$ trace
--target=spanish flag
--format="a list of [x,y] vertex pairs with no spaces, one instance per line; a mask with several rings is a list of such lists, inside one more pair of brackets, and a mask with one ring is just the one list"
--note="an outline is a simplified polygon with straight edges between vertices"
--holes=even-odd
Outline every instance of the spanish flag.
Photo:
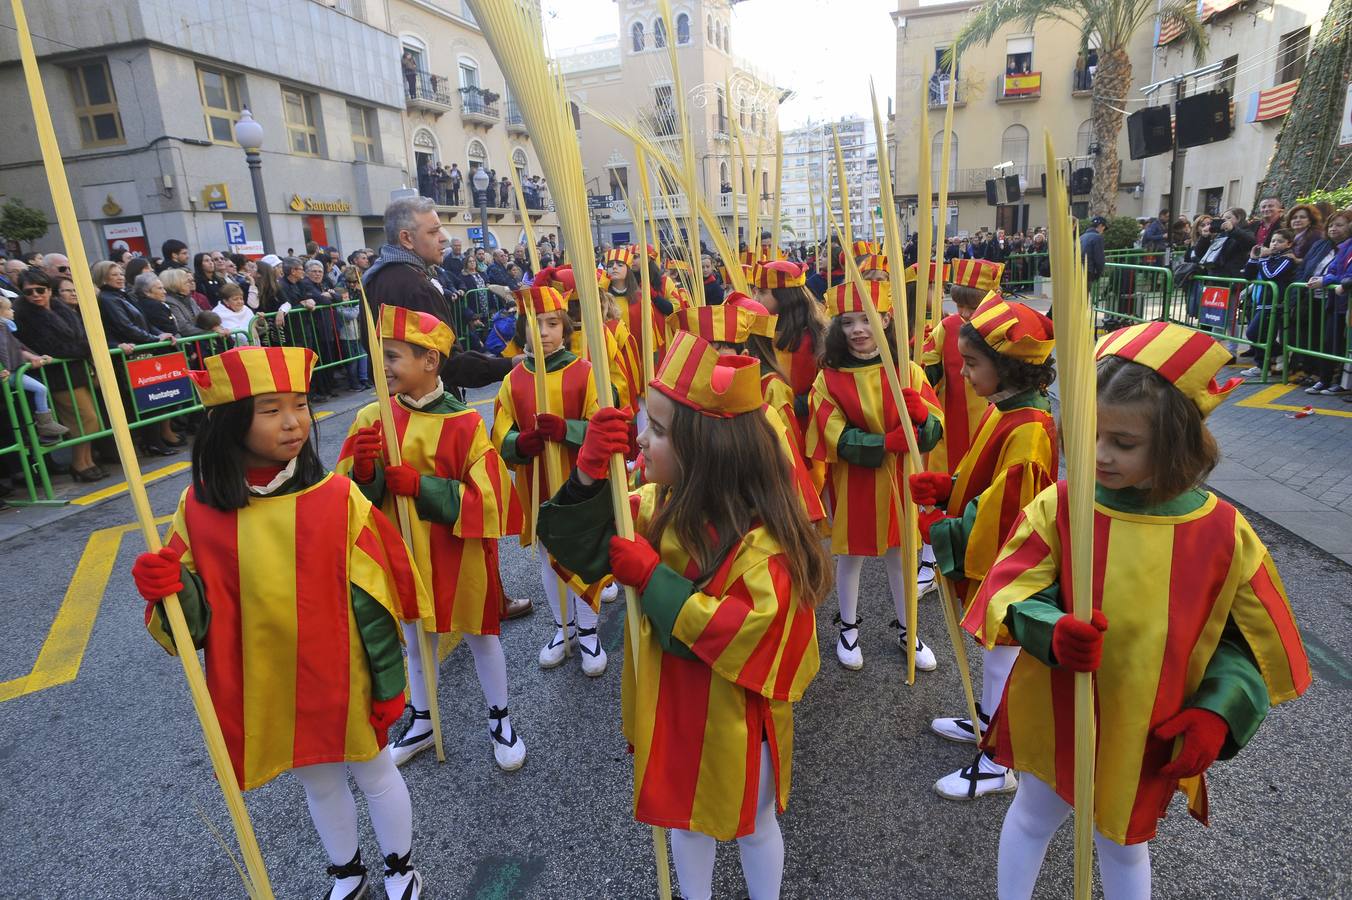
[[[376,600],[393,619],[429,621],[432,615],[431,600],[399,534],[346,477],[330,474],[317,484],[298,492],[254,497],[240,510],[220,511],[197,501],[189,487],[182,495],[165,544],[181,554],[181,562],[201,580],[212,616],[204,640],[207,684],[240,787],[246,791],[261,786],[283,771],[306,765],[371,759],[381,750],[370,722],[372,685],[367,653],[351,604],[354,585]],[[175,647],[159,615],[146,623],[153,637],[171,654]]]
[[[1186,793],[1193,815],[1206,822],[1206,777],[1174,780],[1158,773],[1174,756],[1174,742],[1153,737],[1154,729],[1181,710],[1197,692],[1227,627],[1237,629],[1260,671],[1272,705],[1299,697],[1311,683],[1310,667],[1290,605],[1272,559],[1251,526],[1232,506],[1207,492],[1189,512],[1153,515],[1095,504],[1093,606],[1103,610],[1109,624],[1103,638],[1102,665],[1093,679],[1099,738],[1095,768],[1095,825],[1101,834],[1121,844],[1151,840],[1176,788]],[[1000,763],[1037,775],[1068,803],[1073,802],[1073,672],[1048,667],[1025,651],[1019,655],[988,737]],[[1021,514],[963,623],[967,630],[992,647],[1011,606],[1059,582],[1061,609],[1072,610],[1070,554],[1065,552],[1070,526],[1064,481],[1043,490]]]

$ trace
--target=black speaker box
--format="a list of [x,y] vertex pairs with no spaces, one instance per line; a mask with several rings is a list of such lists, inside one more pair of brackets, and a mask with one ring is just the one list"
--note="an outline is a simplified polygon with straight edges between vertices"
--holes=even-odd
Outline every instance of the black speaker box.
[[1172,141],[1170,111],[1167,106],[1153,106],[1143,108],[1128,116],[1126,122],[1127,126],[1130,158],[1134,160],[1162,154],[1172,149]]
[[1017,203],[1022,197],[1019,176],[1015,175],[1009,175],[1004,177],[1005,186],[1006,202],[1011,203]]
[[994,206],[999,205],[1000,201],[997,191],[997,182],[993,179],[987,179],[985,182],[986,200],[989,205]]
[[1069,186],[1071,195],[1088,195],[1092,190],[1094,170],[1089,167],[1083,167],[1074,170],[1071,175]]
[[1230,96],[1226,91],[1213,91],[1182,98],[1176,104],[1177,140],[1179,148],[1184,148],[1203,145],[1228,138],[1233,130]]

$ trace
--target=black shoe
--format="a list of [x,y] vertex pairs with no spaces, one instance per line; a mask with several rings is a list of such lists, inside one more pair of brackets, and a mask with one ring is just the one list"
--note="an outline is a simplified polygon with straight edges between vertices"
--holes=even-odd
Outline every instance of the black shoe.
[[[360,851],[359,849],[350,862],[341,866],[331,865],[327,867],[326,873],[335,880],[347,878],[357,878],[361,879],[355,888],[344,896],[343,900],[357,900],[366,896],[369,887],[368,870],[361,862]],[[324,897],[328,898],[333,894],[331,890],[325,893]]]
[[82,483],[91,483],[99,481],[107,477],[107,473],[96,465],[83,470],[73,471],[71,474],[74,481]]
[[141,447],[141,451],[144,455],[151,456],[167,456],[174,455],[175,451],[159,443],[146,444]]

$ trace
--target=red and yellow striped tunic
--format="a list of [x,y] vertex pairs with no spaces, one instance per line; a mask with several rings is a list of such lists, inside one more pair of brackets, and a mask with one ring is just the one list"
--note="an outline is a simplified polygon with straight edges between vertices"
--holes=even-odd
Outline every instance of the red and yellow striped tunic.
[[[930,533],[941,564],[953,556],[944,550],[946,528],[964,528],[964,551],[959,562],[966,577],[956,583],[965,603],[974,597],[1020,511],[1042,490],[1055,481],[1059,470],[1059,453],[1055,422],[1043,397],[1031,392],[988,406],[967,453],[959,463],[947,513],[957,519],[937,523]],[[977,501],[975,517],[962,518],[973,500]]]
[[[764,527],[755,527],[734,547],[707,585],[690,596],[682,608],[672,633],[700,658],[691,660],[664,652],[649,620],[643,617],[637,649],[626,639],[622,698],[624,735],[635,750],[634,816],[651,825],[698,831],[726,841],[754,831],[762,739],[769,742],[779,812],[786,808],[791,786],[793,741],[792,703],[800,699],[819,668],[815,615],[791,584],[782,551]],[[698,574],[689,556],[669,529],[657,544],[663,563],[688,578]],[[643,533],[655,514],[659,486],[647,485],[631,496],[637,533]],[[633,656],[638,660],[638,684],[634,682]]]
[[[392,618],[431,624],[434,609],[399,533],[346,477],[330,474],[315,485],[297,492],[254,497],[240,510],[220,511],[197,501],[190,487],[183,492],[165,543],[200,580],[211,609],[204,642],[207,684],[239,786],[246,791],[260,786],[284,771],[306,765],[371,759],[381,750],[371,723],[372,684],[367,654],[352,608],[353,585],[377,601]],[[158,614],[146,623],[153,637],[171,654],[175,647]]]
[[[795,397],[806,398],[816,381],[820,368],[816,354],[813,348],[810,335],[805,332],[794,350],[787,351],[776,348],[777,363],[780,370],[785,373],[787,382]],[[799,420],[800,426],[806,427],[806,419],[800,416]]]
[[[841,438],[847,427],[881,435],[900,426],[905,414],[897,410],[880,361],[843,369],[823,368],[812,387],[810,402],[811,413],[805,435],[805,450],[811,458],[828,464],[828,489],[833,511],[832,532],[832,552],[841,555],[880,556],[901,544],[899,519],[901,512],[894,501],[907,489],[895,456],[890,455],[878,469],[848,463],[838,452]],[[909,364],[907,385],[921,395],[936,422],[943,421],[938,401],[921,368],[913,362]]]
[[[1093,605],[1107,617],[1101,668],[1093,679],[1099,731],[1095,775],[1095,825],[1103,835],[1124,845],[1151,839],[1175,789],[1185,792],[1194,815],[1205,822],[1207,808],[1205,776],[1178,781],[1158,774],[1174,754],[1174,742],[1153,737],[1154,728],[1180,711],[1196,693],[1228,623],[1236,626],[1251,652],[1274,704],[1298,697],[1312,683],[1308,660],[1274,562],[1248,522],[1230,504],[1198,491],[1196,504],[1177,515],[1149,515],[1096,504],[1094,518]],[[1025,651],[1018,656],[990,733],[998,762],[1036,775],[1068,802],[1073,802],[1074,737],[1073,672],[1048,667]],[[1072,610],[1068,510],[1064,481],[1042,491],[1022,513],[964,620],[964,627],[991,647],[1002,629],[1009,607],[1059,582],[1061,609]]]
[[961,373],[963,362],[958,346],[958,335],[965,320],[954,313],[946,317],[926,336],[921,364],[932,374],[931,367],[940,366],[943,375],[933,384],[944,411],[944,434],[942,440],[929,454],[928,467],[930,471],[955,473],[958,465],[968,450],[989,404],[985,398],[978,396]]
[[[541,503],[552,496],[562,485],[550,483],[543,453],[539,458],[539,463],[515,464],[509,448],[503,448],[509,432],[535,428],[536,405],[534,361],[528,358],[513,369],[503,381],[495,402],[492,441],[514,470],[516,491],[523,511],[522,546],[534,544],[536,510],[532,504],[532,484],[537,475],[542,480],[538,497]],[[546,360],[547,412],[573,422],[588,420],[599,409],[590,363],[564,351],[557,351]],[[581,437],[578,433],[576,444],[563,443],[562,475],[566,479],[574,466]]]
[[619,397],[619,405],[637,413],[640,399],[646,395],[646,385],[643,379],[643,369],[641,363],[641,352],[635,336],[621,320],[615,319],[604,322],[608,333],[607,342],[610,363],[609,370],[611,381]]
[[[520,533],[523,523],[521,506],[501,457],[489,440],[482,416],[447,397],[425,410],[412,409],[397,397],[391,406],[403,462],[424,475],[460,482],[459,513],[454,524],[430,521],[414,514],[410,518],[413,557],[435,602],[437,632],[458,631],[475,635],[500,633],[501,583],[497,576],[499,538]],[[373,403],[362,409],[354,419],[349,438],[360,428],[380,423],[379,406]],[[386,489],[381,508],[389,521],[398,521],[394,494]],[[346,443],[335,470],[346,475],[353,463]]]

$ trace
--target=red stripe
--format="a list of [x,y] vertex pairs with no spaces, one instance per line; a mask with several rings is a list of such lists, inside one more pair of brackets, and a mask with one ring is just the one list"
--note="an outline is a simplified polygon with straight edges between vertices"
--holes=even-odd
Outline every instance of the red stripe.
[[691,649],[704,660],[713,660],[718,658],[738,635],[752,608],[750,598],[743,594],[725,596],[695,642],[691,645]]
[[[237,398],[251,394],[248,372],[246,367],[238,352],[227,352],[219,356],[221,363],[231,387],[232,395]],[[267,355],[271,357],[271,352]]]
[[[964,629],[974,635],[984,628],[986,609],[991,599],[1006,588],[1022,574],[1047,557],[1051,550],[1040,534],[1031,530],[1019,547],[993,567],[982,582],[980,592],[968,611],[962,623]],[[1020,511],[1010,531],[1022,525],[1026,514]]]
[[1130,340],[1114,348],[1109,348],[1114,355],[1118,355],[1128,359],[1134,359],[1147,346],[1157,338],[1160,333],[1168,327],[1169,323],[1149,323],[1136,335]]
[[[741,676],[750,684],[764,685],[770,670],[779,653],[779,648],[792,603],[792,591],[781,564],[776,565],[776,559],[770,559],[768,565],[778,603],[774,618],[742,668]],[[741,591],[746,593],[746,587],[742,583]],[[736,550],[728,555],[735,556]]]
[[[307,389],[304,384],[293,384],[291,373],[287,367],[284,352],[267,352],[266,354],[273,381],[279,392],[290,389],[299,392],[303,392]],[[303,373],[296,373],[302,377]]]
[[665,653],[660,653],[661,664],[650,749],[642,783],[638,787],[636,802],[636,818],[649,823],[674,827],[688,828],[699,778],[709,701],[710,680],[714,677],[712,668],[700,660],[688,660]]
[[746,728],[746,744],[744,754],[744,766],[743,793],[737,831],[737,835],[746,835],[754,832],[759,790],[760,749],[765,728],[766,706],[764,699],[754,694],[749,694],[745,715]]
[[297,496],[295,545],[296,661],[294,759],[297,765],[338,758],[338,748],[345,748],[351,677],[348,654],[350,596],[346,541],[318,540],[309,530],[301,527],[303,523],[336,523],[346,522],[349,486],[343,479],[333,478],[318,488]]
[[207,596],[211,599],[211,621],[205,640],[206,681],[238,782],[244,784],[244,707],[241,617],[239,601],[239,579],[238,524],[236,511],[220,511],[200,503],[189,493],[185,502],[185,518],[188,542],[192,545],[194,564]]
[[393,314],[393,319],[391,331],[394,338],[401,341],[407,341],[407,309],[403,307],[394,307]]
[[971,445],[972,435],[967,400],[967,384],[961,373],[964,364],[958,345],[958,337],[963,321],[959,315],[951,315],[943,320],[944,340],[942,351],[942,363],[944,375],[944,436],[948,461],[948,472],[953,473]]
[[1265,565],[1260,565],[1250,582],[1251,587],[1267,612],[1280,639],[1290,668],[1290,678],[1297,693],[1302,693],[1311,685],[1312,678],[1309,664],[1304,646],[1281,592],[1273,581]]
[[1211,336],[1201,332],[1193,332],[1178,350],[1171,354],[1165,362],[1156,371],[1169,382],[1174,383],[1187,372],[1212,348],[1216,346],[1216,340]]
[[1011,468],[1007,473],[1000,509],[998,533],[998,538],[1001,545],[1006,541],[1011,533],[1013,523],[1021,513],[1023,508],[1022,495],[1025,467],[1020,465]]
[[378,563],[392,580],[398,595],[394,604],[402,619],[412,621],[420,618],[417,602],[417,578],[403,540],[397,529],[379,509],[373,507],[369,524],[375,528],[363,528],[356,541],[357,547]]
[[[781,664],[772,692],[776,699],[785,700],[789,698],[802,661],[806,658],[807,649],[815,633],[815,617],[805,613],[800,615],[792,615],[789,632],[781,659]],[[779,556],[769,561],[772,578],[777,597],[786,607],[795,606],[801,601],[793,590],[788,570]],[[790,660],[797,661],[793,666],[784,664]],[[798,611],[790,608],[790,614]]]

